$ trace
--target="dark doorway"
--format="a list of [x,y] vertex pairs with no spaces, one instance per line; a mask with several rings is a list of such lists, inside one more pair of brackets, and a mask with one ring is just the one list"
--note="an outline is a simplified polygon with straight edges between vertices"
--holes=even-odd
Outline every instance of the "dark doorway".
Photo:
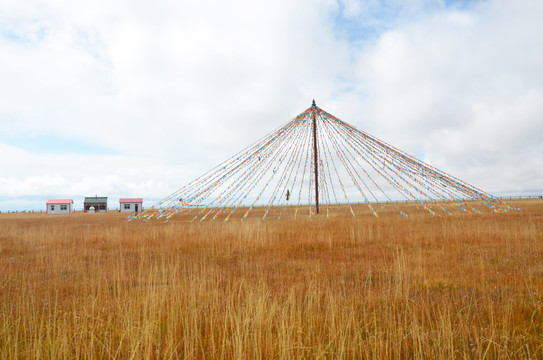
[[139,209],[139,204],[135,204],[135,213],[138,213]]

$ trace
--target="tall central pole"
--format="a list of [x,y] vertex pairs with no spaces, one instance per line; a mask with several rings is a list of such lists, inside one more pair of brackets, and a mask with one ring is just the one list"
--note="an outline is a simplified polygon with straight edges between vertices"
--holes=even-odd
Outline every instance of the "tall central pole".
[[316,214],[319,214],[319,206],[318,173],[318,165],[317,142],[317,132],[316,115],[317,109],[316,104],[314,99],[312,105],[313,110],[312,111],[313,136],[313,143],[314,161],[314,165],[315,187],[315,196]]

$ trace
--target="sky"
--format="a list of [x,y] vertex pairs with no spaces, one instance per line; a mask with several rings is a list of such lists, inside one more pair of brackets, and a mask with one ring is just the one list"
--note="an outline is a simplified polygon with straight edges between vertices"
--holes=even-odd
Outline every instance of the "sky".
[[108,196],[111,207],[118,207],[119,197],[143,197],[148,207],[302,112],[315,100],[320,108],[420,159],[494,195],[543,195],[543,21],[543,2],[536,0],[445,1],[441,0],[288,0],[266,1],[242,0],[221,1],[47,0],[1,0],[0,5],[0,210],[44,210],[47,198],[72,198],[80,210],[85,196]]

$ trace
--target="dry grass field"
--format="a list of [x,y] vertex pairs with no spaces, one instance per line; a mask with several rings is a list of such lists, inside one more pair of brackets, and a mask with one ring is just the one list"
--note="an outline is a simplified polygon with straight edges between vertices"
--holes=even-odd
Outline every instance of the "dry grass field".
[[167,359],[452,359],[498,359],[543,358],[543,200],[512,202],[523,210],[507,214],[460,215],[435,217],[429,215],[362,217],[336,216],[258,221],[204,222],[128,222],[121,213],[56,215],[30,214],[0,214],[0,357],[7,359],[53,358],[134,359],[146,358]]

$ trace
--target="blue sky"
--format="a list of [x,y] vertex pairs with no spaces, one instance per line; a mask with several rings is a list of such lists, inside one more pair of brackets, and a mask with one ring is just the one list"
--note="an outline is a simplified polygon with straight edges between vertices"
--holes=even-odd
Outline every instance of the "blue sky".
[[378,38],[383,32],[394,29],[400,23],[407,20],[412,21],[418,17],[422,18],[432,14],[447,11],[462,11],[469,12],[481,4],[481,1],[473,0],[429,1],[348,1],[338,1],[334,21],[334,25],[341,36],[345,36],[350,43],[363,42],[371,42]]
[[8,0],[0,3],[0,152],[7,155],[0,157],[0,210],[42,209],[47,198],[73,198],[79,207],[85,195],[108,195],[114,204],[119,197],[145,197],[147,205],[168,194],[309,107],[314,97],[320,107],[385,141],[493,194],[543,193],[542,133],[543,59],[543,26],[537,15],[543,12],[543,3],[531,1],[334,0],[261,2],[257,1],[145,2],[120,1]]
[[29,152],[48,154],[90,154],[113,155],[118,153],[114,150],[102,147],[102,146],[86,142],[85,139],[72,139],[59,136],[55,134],[52,135],[43,133],[45,134],[37,134],[30,136],[7,136],[4,138],[0,138],[1,141],[11,146],[23,149]]

